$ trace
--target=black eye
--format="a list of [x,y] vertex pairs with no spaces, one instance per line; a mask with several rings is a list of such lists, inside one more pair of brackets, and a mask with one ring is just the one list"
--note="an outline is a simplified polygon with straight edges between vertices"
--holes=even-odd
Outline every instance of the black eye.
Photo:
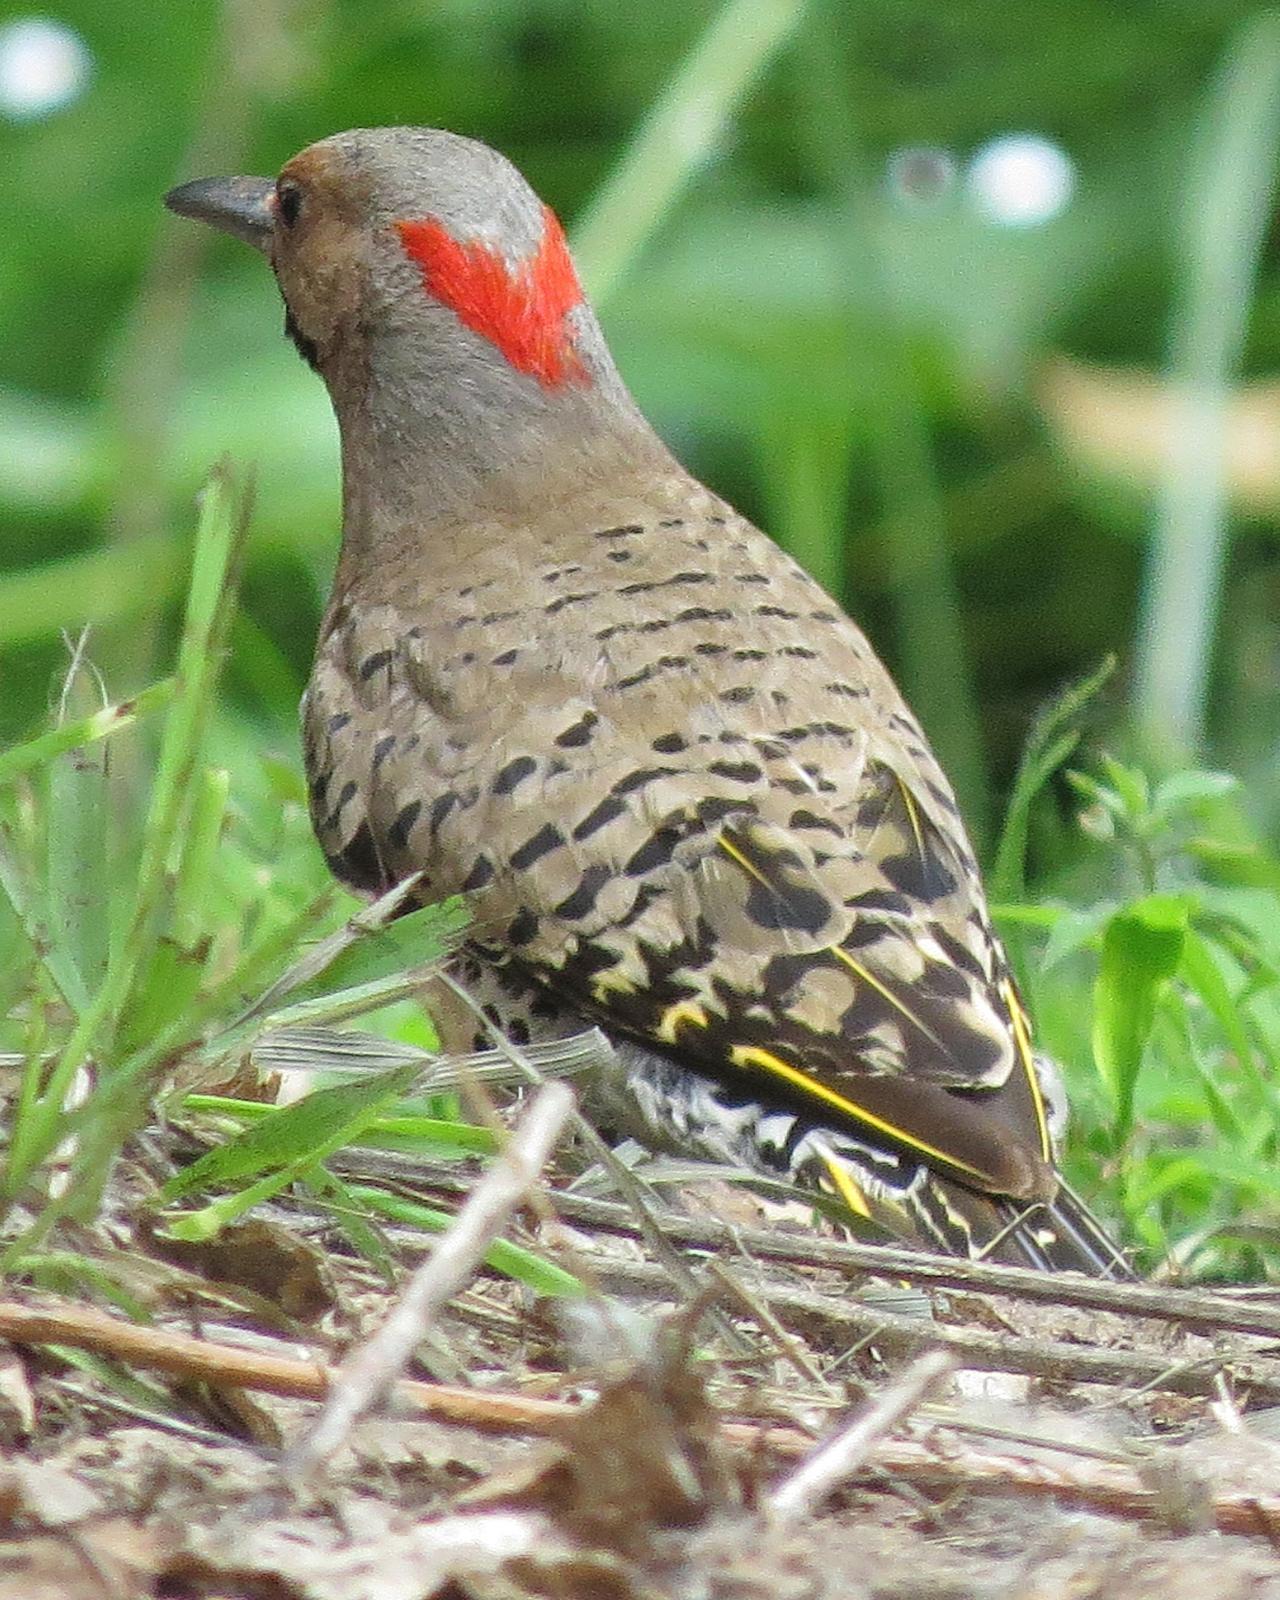
[[286,228],[291,228],[297,220],[302,204],[302,192],[299,186],[289,181],[279,185],[277,189],[277,210],[280,218]]

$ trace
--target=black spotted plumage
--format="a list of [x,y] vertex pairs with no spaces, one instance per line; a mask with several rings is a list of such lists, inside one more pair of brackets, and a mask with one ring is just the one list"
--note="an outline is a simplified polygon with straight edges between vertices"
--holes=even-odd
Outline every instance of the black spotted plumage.
[[[558,1028],[594,1020],[634,1046],[631,1099],[652,1102],[638,1129],[656,1143],[684,1123],[683,1147],[725,1153],[722,1128],[691,1132],[692,1106],[714,1121],[714,1094],[727,1095],[726,1125],[742,1122],[744,1104],[791,1120],[786,1139],[737,1138],[733,1158],[826,1187],[894,1232],[951,1250],[981,1250],[1023,1209],[1031,1218],[1002,1252],[1016,1259],[1100,1266],[1106,1254],[1086,1220],[1068,1228],[1049,1220],[1054,1207],[1075,1213],[1060,1191],[1034,1060],[1013,1019],[1019,1001],[986,913],[976,867],[945,778],[864,639],[790,560],[731,512],[712,525],[713,497],[673,474],[651,504],[603,538],[589,523],[556,529],[557,566],[528,574],[523,605],[491,606],[500,578],[481,553],[482,529],[469,547],[466,592],[440,585],[413,638],[399,622],[408,596],[355,606],[323,643],[306,710],[314,768],[354,772],[364,809],[316,814],[322,839],[334,819],[351,839],[365,821],[400,868],[427,867],[432,893],[470,892],[488,961],[503,956],[488,989],[509,1017],[523,1016],[521,994],[546,995]],[[727,603],[692,608],[680,597],[701,544],[702,581]],[[752,642],[751,695],[730,693],[744,638]],[[388,654],[377,675],[387,694],[371,700],[357,664]],[[416,800],[440,784],[447,799],[429,830]],[[606,562],[613,538],[625,538],[634,558],[625,576]],[[562,586],[572,599],[601,567],[590,604],[555,607]],[[673,498],[684,502],[676,531],[660,511]]]
[[[342,438],[344,540],[303,714],[316,834],[335,872],[368,893],[420,872],[423,895],[469,894],[474,913],[467,969],[482,1008],[520,1038],[596,1020],[615,1043],[619,1070],[596,1086],[602,1114],[651,1138],[820,1186],[896,1236],[964,1253],[988,1250],[1040,1264],[1119,1269],[1117,1254],[1055,1174],[1046,1085],[950,789],[912,715],[858,628],[791,558],[679,467],[639,413],[618,374],[552,214],[499,153],[439,129],[383,128],[336,134],[293,157],[277,180],[199,180],[168,197],[175,209],[234,233],[268,255],[287,306],[289,334],[329,387]],[[441,1012],[449,1043],[466,1045],[473,1021]]]

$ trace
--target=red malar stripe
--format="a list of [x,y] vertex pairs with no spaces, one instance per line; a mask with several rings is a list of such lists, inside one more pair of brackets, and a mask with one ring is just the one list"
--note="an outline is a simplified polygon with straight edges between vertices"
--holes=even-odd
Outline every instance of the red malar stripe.
[[498,251],[479,240],[460,244],[436,218],[396,223],[406,254],[421,267],[426,291],[452,309],[462,323],[494,344],[512,366],[551,389],[570,379],[585,381],[587,374],[572,344],[566,315],[584,298],[560,225],[550,208],[544,206],[544,232],[537,252],[513,271]]

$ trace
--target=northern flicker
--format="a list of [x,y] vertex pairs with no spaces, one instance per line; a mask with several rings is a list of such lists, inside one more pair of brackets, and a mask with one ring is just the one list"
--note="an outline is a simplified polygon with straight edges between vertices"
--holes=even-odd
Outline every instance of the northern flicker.
[[[1055,1172],[1049,1091],[951,790],[916,722],[858,627],[788,555],[678,465],[636,408],[610,356],[554,215],[497,151],[442,130],[380,127],[325,138],[290,160],[277,179],[205,179],[174,189],[167,205],[243,239],[267,255],[284,299],[286,333],[327,385],[342,433],[343,542],[302,716],[315,828],[332,870],[355,889],[374,894],[421,869],[432,897],[466,894],[474,911],[465,975],[515,1041],[598,1023],[615,1043],[619,1069],[600,1094],[612,1123],[650,1141],[822,1188],[897,1238],[948,1252],[1121,1273],[1122,1257]],[[446,1043],[469,1049],[474,1017]]]

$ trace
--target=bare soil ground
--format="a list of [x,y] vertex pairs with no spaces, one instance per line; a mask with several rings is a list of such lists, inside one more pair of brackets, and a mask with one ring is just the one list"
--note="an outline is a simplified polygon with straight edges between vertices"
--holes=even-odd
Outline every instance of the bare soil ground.
[[[17,1294],[0,1305],[0,1600],[116,1600],[122,1596],[263,1600],[826,1600],[903,1600],[917,1596],[1052,1600],[1280,1596],[1280,1302],[1267,1295],[1102,1285],[853,1246],[716,1182],[661,1190],[641,1218],[630,1204],[593,1197],[554,1172],[530,1193],[507,1234],[551,1254],[589,1284],[587,1298],[544,1303],[483,1268],[448,1302],[379,1406],[300,1472],[298,1449],[345,1354],[364,1349],[395,1295],[326,1215],[282,1204],[205,1246],[175,1249],[131,1221],[127,1167],[115,1219],[73,1246],[127,1288],[140,1325],[86,1291]],[[345,1164],[451,1208],[477,1175],[456,1164],[433,1171],[359,1154]],[[418,1234],[388,1229],[384,1241],[402,1276],[433,1247]]]

